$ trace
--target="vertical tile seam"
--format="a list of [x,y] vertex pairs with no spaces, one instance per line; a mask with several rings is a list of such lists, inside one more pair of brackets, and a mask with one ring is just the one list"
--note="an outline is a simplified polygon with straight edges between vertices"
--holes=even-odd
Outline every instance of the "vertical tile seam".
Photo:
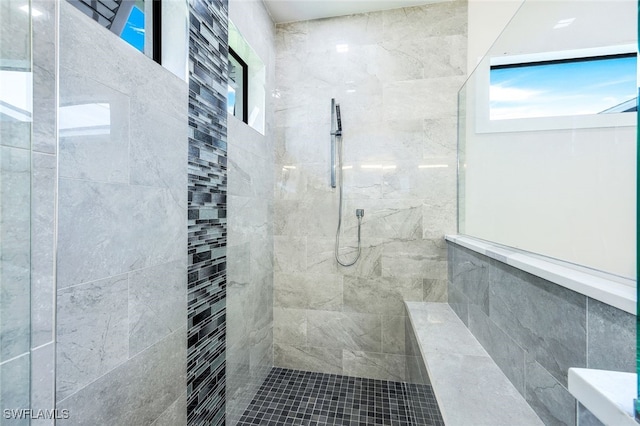
[[[57,304],[58,282],[57,266],[58,262],[58,239],[59,203],[60,155],[59,120],[60,90],[60,16],[60,6],[57,0],[54,5],[54,100],[55,104],[54,111],[55,117],[54,121],[55,155],[55,165],[56,163],[54,190],[53,233],[53,280],[52,284],[53,288],[52,302],[53,306],[53,321],[52,325],[53,341],[54,346],[52,364],[53,368],[52,387],[52,402],[54,407],[57,407],[57,367],[58,363],[57,356],[57,325],[58,313]],[[53,425],[57,423],[57,419],[53,419]]]
[[585,296],[586,299],[585,304],[585,351],[586,349],[585,358],[585,368],[589,368],[590,365],[589,360],[589,310],[590,303],[589,302],[589,297]]

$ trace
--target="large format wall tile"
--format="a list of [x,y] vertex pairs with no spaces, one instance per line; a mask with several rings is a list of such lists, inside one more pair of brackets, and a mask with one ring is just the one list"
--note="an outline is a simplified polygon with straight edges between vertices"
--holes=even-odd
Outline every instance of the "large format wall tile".
[[127,298],[128,286],[127,274],[123,274],[115,277],[62,289],[58,291],[57,322],[57,365],[56,398],[60,401],[127,360],[129,352]]
[[[109,424],[127,425],[150,424],[157,418],[183,394],[186,387],[186,329],[183,327],[114,370],[111,374],[104,375],[89,385],[83,390],[59,402],[57,407],[67,409],[73,414],[66,420],[57,420],[62,425]],[[175,424],[185,424],[183,420]]]
[[[344,276],[372,278],[382,276],[382,258],[384,245],[381,242],[381,240],[372,237],[362,242],[361,253],[357,263],[350,267],[337,266],[338,271]],[[341,247],[339,253],[342,262],[350,262],[355,258],[357,250],[355,244],[349,244],[341,243]]]
[[[402,374],[374,366],[388,355],[403,357],[406,349],[402,324],[405,315],[403,301],[447,301],[447,256],[443,236],[455,229],[456,172],[456,94],[465,77],[466,1],[452,1],[396,10],[277,25],[276,37],[278,94],[275,99],[275,192],[274,223],[276,263],[274,307],[305,311],[306,336],[298,327],[282,328],[275,333],[275,344],[286,345],[305,337],[308,347],[350,350],[351,354],[339,366],[351,374],[371,370],[370,376],[393,379],[403,376],[406,362],[402,362]],[[340,190],[330,188],[330,102],[332,97],[341,105],[343,132],[342,142],[343,210],[340,255],[343,260],[354,259],[357,242],[356,208],[365,210],[361,231],[362,256],[353,267],[338,266],[334,253]],[[376,340],[366,341],[372,329],[363,330],[354,325],[353,318],[377,318]],[[312,303],[311,291],[320,296],[321,303]],[[276,357],[281,363],[295,357]]]
[[278,367],[297,369],[305,371],[325,372],[331,374],[343,374],[342,350],[335,348],[292,345],[274,343],[274,365]]
[[[237,422],[243,413],[255,394],[252,390],[253,382],[250,370],[250,354],[248,342],[240,342],[243,344],[227,345],[227,353],[232,355],[227,361],[226,366],[226,387],[225,391],[226,403],[226,416],[229,421]],[[228,307],[230,312],[230,305]]]
[[[459,34],[466,34],[467,25],[466,18],[466,14],[462,13],[467,6],[467,2],[457,1],[443,2],[431,8],[407,8],[395,9],[383,12],[383,27],[385,40],[402,40],[406,38],[414,38],[420,40],[433,36],[443,36]],[[432,25],[424,25],[425,21]]]
[[[629,314],[509,266],[499,261],[450,243],[448,247],[449,271],[449,305],[463,321],[518,390],[546,424],[561,425],[574,425],[576,420],[576,401],[567,390],[567,369],[571,367],[584,367],[625,371],[635,371],[635,317]],[[580,417],[591,423],[591,416],[582,409]]]
[[[180,196],[180,204],[184,205],[183,199],[186,195],[185,187],[187,183],[187,128],[184,121],[176,118],[171,114],[152,105],[142,103],[137,100],[132,104],[131,123],[131,140],[129,156],[129,161],[131,184],[137,185],[161,187],[174,189],[176,196]],[[187,99],[181,99],[186,105]]]
[[521,394],[524,395],[524,373],[525,351],[520,347],[505,333],[495,324],[476,306],[470,305],[469,310],[469,328],[474,335],[487,351],[491,357],[505,374]]
[[344,282],[344,311],[378,314],[395,315],[404,315],[404,301],[421,301],[423,297],[422,279],[418,278],[393,278],[377,277],[371,278],[345,277]]
[[129,353],[130,357],[143,350],[185,325],[187,305],[186,300],[186,282],[187,278],[185,262],[177,261],[132,272],[129,277],[128,319],[129,339]]
[[[32,349],[31,354],[31,378],[30,405],[32,408],[55,407],[55,396],[54,392],[55,372],[55,358],[56,346],[55,342],[51,341],[49,343]],[[49,425],[53,426],[55,420],[51,419],[39,419],[31,423],[40,426]]]
[[572,367],[586,367],[586,297],[554,284],[494,261],[490,291],[490,318],[522,347],[526,348],[531,355],[561,383],[566,387],[568,370]]
[[[30,358],[29,354],[24,354],[0,365],[0,372],[2,379],[0,383],[0,406],[7,409],[27,409],[31,407],[29,389],[28,385],[30,376]],[[31,422],[27,419],[4,420],[4,410],[3,412],[3,425],[6,420],[6,424],[12,426],[29,426]]]
[[392,316],[382,315],[382,352],[389,354],[397,354],[404,355],[406,347],[405,336],[405,316]]
[[[55,286],[55,254],[54,249],[56,222],[57,174],[57,88],[56,81],[58,74],[56,68],[57,41],[55,36],[57,21],[58,3],[44,0],[34,0],[30,5],[41,13],[36,19],[32,20],[33,100],[31,147],[32,151],[31,202],[31,407],[55,408],[55,332],[54,327],[56,303]],[[54,419],[39,419],[31,422],[37,425],[54,425]]]
[[[275,28],[263,2],[246,2],[229,2],[229,18],[265,66],[265,132],[261,133],[231,115],[227,114],[228,166],[228,190],[227,277],[229,285],[227,295],[227,317],[226,424],[236,424],[274,364],[273,336],[278,333],[287,343],[304,345],[306,341],[305,310],[274,308],[274,271],[293,274],[305,271],[306,252],[304,237],[289,240],[285,237],[274,242],[274,138],[273,99],[270,95],[275,88]],[[325,297],[320,293],[309,293],[306,287],[303,299],[305,303],[317,302],[329,309],[333,296]],[[342,283],[332,280],[337,286]]]
[[54,340],[54,317],[55,307],[53,303],[54,297],[54,216],[56,196],[56,157],[52,155],[39,153],[32,153],[32,213],[31,222],[32,226],[31,241],[31,283],[32,287],[31,298],[31,333],[32,347],[38,347]]
[[336,274],[329,274],[325,275],[304,273],[292,274],[285,274],[275,273],[276,282],[274,290],[274,306],[290,308],[330,310],[335,311],[340,311],[342,307],[343,293],[343,276]]
[[57,4],[46,0],[34,0],[31,4],[32,8],[37,9],[41,14],[32,24],[33,91],[32,136],[32,148],[34,152],[56,154],[56,115],[52,113],[57,108],[56,85],[56,38],[52,36],[56,33],[57,15]]
[[187,411],[186,400],[186,390],[174,403],[169,406],[166,411],[152,423],[152,426],[186,426],[186,415]]
[[424,360],[409,317],[405,315],[404,319],[405,335],[406,336],[405,343],[406,362],[405,375],[405,380],[410,383],[421,384],[430,384],[430,379],[425,366]]
[[60,90],[59,111],[60,129],[59,156],[61,177],[113,183],[129,183],[129,159],[131,114],[129,97],[119,91],[112,89],[93,79],[77,73],[77,71],[63,68],[60,72]]
[[455,256],[453,273],[451,277],[451,286],[465,295],[469,303],[477,306],[487,315],[489,315],[489,288],[490,278],[489,274],[490,266],[481,256],[469,250],[463,248],[455,249]]
[[335,238],[326,237],[328,238],[312,238],[312,244],[307,245],[307,258],[306,262],[307,268],[307,272],[316,273],[338,273],[339,269],[338,265],[335,259]]
[[309,346],[357,350],[372,352],[381,352],[382,344],[381,317],[376,315],[309,310],[307,314],[307,337]]
[[436,77],[456,75],[464,76],[466,73],[466,61],[461,59],[460,52],[466,52],[467,46],[467,40],[465,36],[461,34],[455,34],[450,36],[438,37],[429,37],[425,39],[422,46],[425,52],[438,52],[434,55],[435,60],[427,62],[424,66],[424,77]]
[[298,238],[294,237],[276,237],[274,240],[274,271],[287,273],[302,272],[306,271],[307,252],[306,247],[307,238],[305,237]]
[[[273,174],[272,153],[261,152],[257,154],[248,150],[241,143],[235,144],[229,143],[230,150],[237,152],[229,159],[228,166],[228,170],[229,194],[267,198],[273,197]],[[248,136],[246,131],[240,131],[238,135],[233,137],[240,140],[265,139],[268,137],[253,131]],[[237,124],[240,121],[230,116],[229,120],[235,122],[236,126],[246,126],[246,124]],[[266,142],[263,147],[269,146]]]
[[526,360],[525,371],[526,379],[525,398],[546,425],[563,425],[570,426],[576,424],[576,419],[575,400],[565,387],[556,380],[549,372],[533,359],[530,358]]
[[424,239],[411,241],[401,241],[385,243],[382,256],[383,268],[382,272],[383,276],[396,277],[403,277],[412,276],[430,278],[446,278],[434,274],[435,270],[434,265],[440,262],[446,261],[446,247],[443,239],[436,240]]
[[[457,98],[450,95],[457,92],[464,82],[465,78],[460,76],[449,76],[429,79],[404,81],[386,84],[383,91],[384,95],[385,109],[384,113],[387,118],[396,119],[442,118],[455,115],[457,108]],[[415,106],[409,109],[405,108],[407,104]]]
[[92,182],[59,178],[58,258],[57,277],[58,289],[127,272],[133,262],[133,247],[134,239],[132,234],[133,208],[132,189],[128,185]]
[[[406,161],[396,163],[396,167],[389,170],[385,170],[382,190],[384,199],[412,198],[423,200],[429,204],[450,202],[455,193],[456,172],[455,157],[436,157],[432,158],[416,158]],[[431,211],[430,218],[447,212]]]
[[141,186],[131,186],[133,200],[130,213],[132,224],[128,245],[133,251],[129,270],[137,269],[178,260],[185,261],[187,250],[187,242],[185,238],[184,226],[187,222],[187,210],[184,203],[174,197],[170,189]]
[[446,303],[448,299],[448,284],[447,280],[443,279],[438,279],[425,278],[423,281],[423,301],[428,302],[441,302]]
[[0,146],[0,216],[2,220],[0,228],[0,263],[2,270],[0,281],[2,295],[0,299],[0,363],[28,352],[30,347],[30,230],[30,207],[31,155],[29,150]]
[[400,355],[377,353],[373,353],[362,351],[345,350],[343,353],[343,364],[344,374],[350,376],[360,377],[383,380],[405,381],[405,376],[406,360],[404,355]]
[[[187,191],[188,85],[83,14],[66,1],[54,3],[60,9],[59,44],[60,81],[59,130],[60,149],[58,190],[57,323],[57,353],[56,362],[57,408],[72,408],[72,417],[65,424],[108,423],[113,424],[150,424],[162,413],[180,404],[177,400],[186,390],[186,333]],[[179,418],[172,424],[186,424],[186,406],[182,415],[177,408],[168,418]],[[39,133],[39,138],[48,134],[46,128]]]
[[577,415],[577,419],[576,426],[605,426],[601,421],[580,403],[578,401]]
[[[593,299],[588,299],[587,341],[587,368],[632,372],[636,372],[636,351],[635,347],[636,337],[636,316],[617,309]],[[612,347],[616,348],[612,352]]]
[[363,219],[364,229],[363,237],[373,237],[382,239],[384,243],[391,243],[401,241],[410,241],[422,238],[423,232],[422,200],[380,200],[378,195],[378,199],[372,200],[357,198],[346,200],[344,208],[345,215],[343,221],[345,236],[357,236],[357,223],[354,212],[358,208],[365,209],[365,218]]
[[274,307],[274,321],[273,326],[274,340],[285,344],[303,346],[307,344],[307,325],[306,310],[302,309],[294,309]]

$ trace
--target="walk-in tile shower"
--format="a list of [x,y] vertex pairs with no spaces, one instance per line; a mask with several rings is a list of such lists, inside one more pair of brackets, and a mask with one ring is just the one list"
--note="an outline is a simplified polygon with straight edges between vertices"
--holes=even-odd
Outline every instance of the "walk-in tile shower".
[[[538,71],[537,65],[577,64],[566,52],[614,60],[619,77],[635,73],[636,6],[634,1],[605,2],[491,2],[456,0],[404,3],[399,7],[307,15],[319,2],[214,0],[1,0],[0,9],[0,423],[10,425],[393,425],[441,425],[448,421],[437,386],[431,382],[404,302],[446,303],[508,379],[514,393],[544,424],[595,425],[600,421],[571,394],[567,369],[574,366],[634,372],[635,235],[635,104],[623,94],[607,96],[595,117],[564,119],[514,116],[533,111],[513,102],[545,97],[516,83],[525,79],[509,73]],[[621,292],[581,287],[575,274],[620,285]],[[244,116],[228,103],[229,93],[243,94]],[[594,15],[612,31],[592,32]],[[564,261],[588,266],[566,275]],[[557,258],[542,268],[543,257],[531,256],[525,250]],[[245,92],[237,87],[242,66]],[[580,29],[591,37],[568,37]],[[575,232],[577,223],[593,232]]]

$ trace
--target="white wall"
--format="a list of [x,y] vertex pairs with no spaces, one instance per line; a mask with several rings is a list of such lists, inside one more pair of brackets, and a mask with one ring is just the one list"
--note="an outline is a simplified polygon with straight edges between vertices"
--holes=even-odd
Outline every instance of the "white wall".
[[188,5],[186,0],[170,0],[162,2],[162,65],[181,79],[187,82],[188,74],[187,68],[188,56]]
[[467,58],[468,74],[471,74],[476,67],[480,60],[487,52],[523,2],[523,0],[468,0],[468,29],[470,36],[468,40],[468,54]]
[[[535,129],[523,131],[478,133],[480,125],[492,125],[482,119],[488,105],[482,102],[481,94],[487,92],[487,60],[483,69],[477,70],[466,85],[466,108],[461,135],[464,146],[462,167],[464,202],[461,206],[461,232],[467,234],[629,277],[635,277],[636,147],[636,125],[620,124],[620,116],[596,116],[591,120],[610,118],[611,123],[587,128],[576,119],[566,118],[565,129],[552,130],[534,121],[516,123],[514,130]],[[636,4],[632,1],[602,2],[552,2],[534,1],[526,3],[490,52],[490,56],[541,52],[635,43],[637,24],[635,20]],[[576,17],[575,23],[563,32],[552,29],[557,19]],[[484,34],[476,13],[470,20],[470,41],[480,39],[471,30]],[[509,7],[508,2],[478,2]],[[468,49],[480,49],[480,42]]]

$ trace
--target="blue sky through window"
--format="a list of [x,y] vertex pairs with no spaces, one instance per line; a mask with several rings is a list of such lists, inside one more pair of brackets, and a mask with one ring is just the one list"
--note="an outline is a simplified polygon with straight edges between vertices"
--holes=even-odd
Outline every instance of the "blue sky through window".
[[590,58],[574,61],[534,64],[491,69],[490,74],[490,120],[537,117],[564,116],[592,114],[597,114],[637,97],[636,70],[636,56],[632,57]]
[[123,39],[140,51],[144,53],[145,24],[145,15],[138,7],[134,6],[131,11],[128,19],[121,33],[121,38]]
[[227,112],[231,114],[234,114],[235,110],[235,103],[236,93],[234,89],[229,85],[228,84],[227,103]]

